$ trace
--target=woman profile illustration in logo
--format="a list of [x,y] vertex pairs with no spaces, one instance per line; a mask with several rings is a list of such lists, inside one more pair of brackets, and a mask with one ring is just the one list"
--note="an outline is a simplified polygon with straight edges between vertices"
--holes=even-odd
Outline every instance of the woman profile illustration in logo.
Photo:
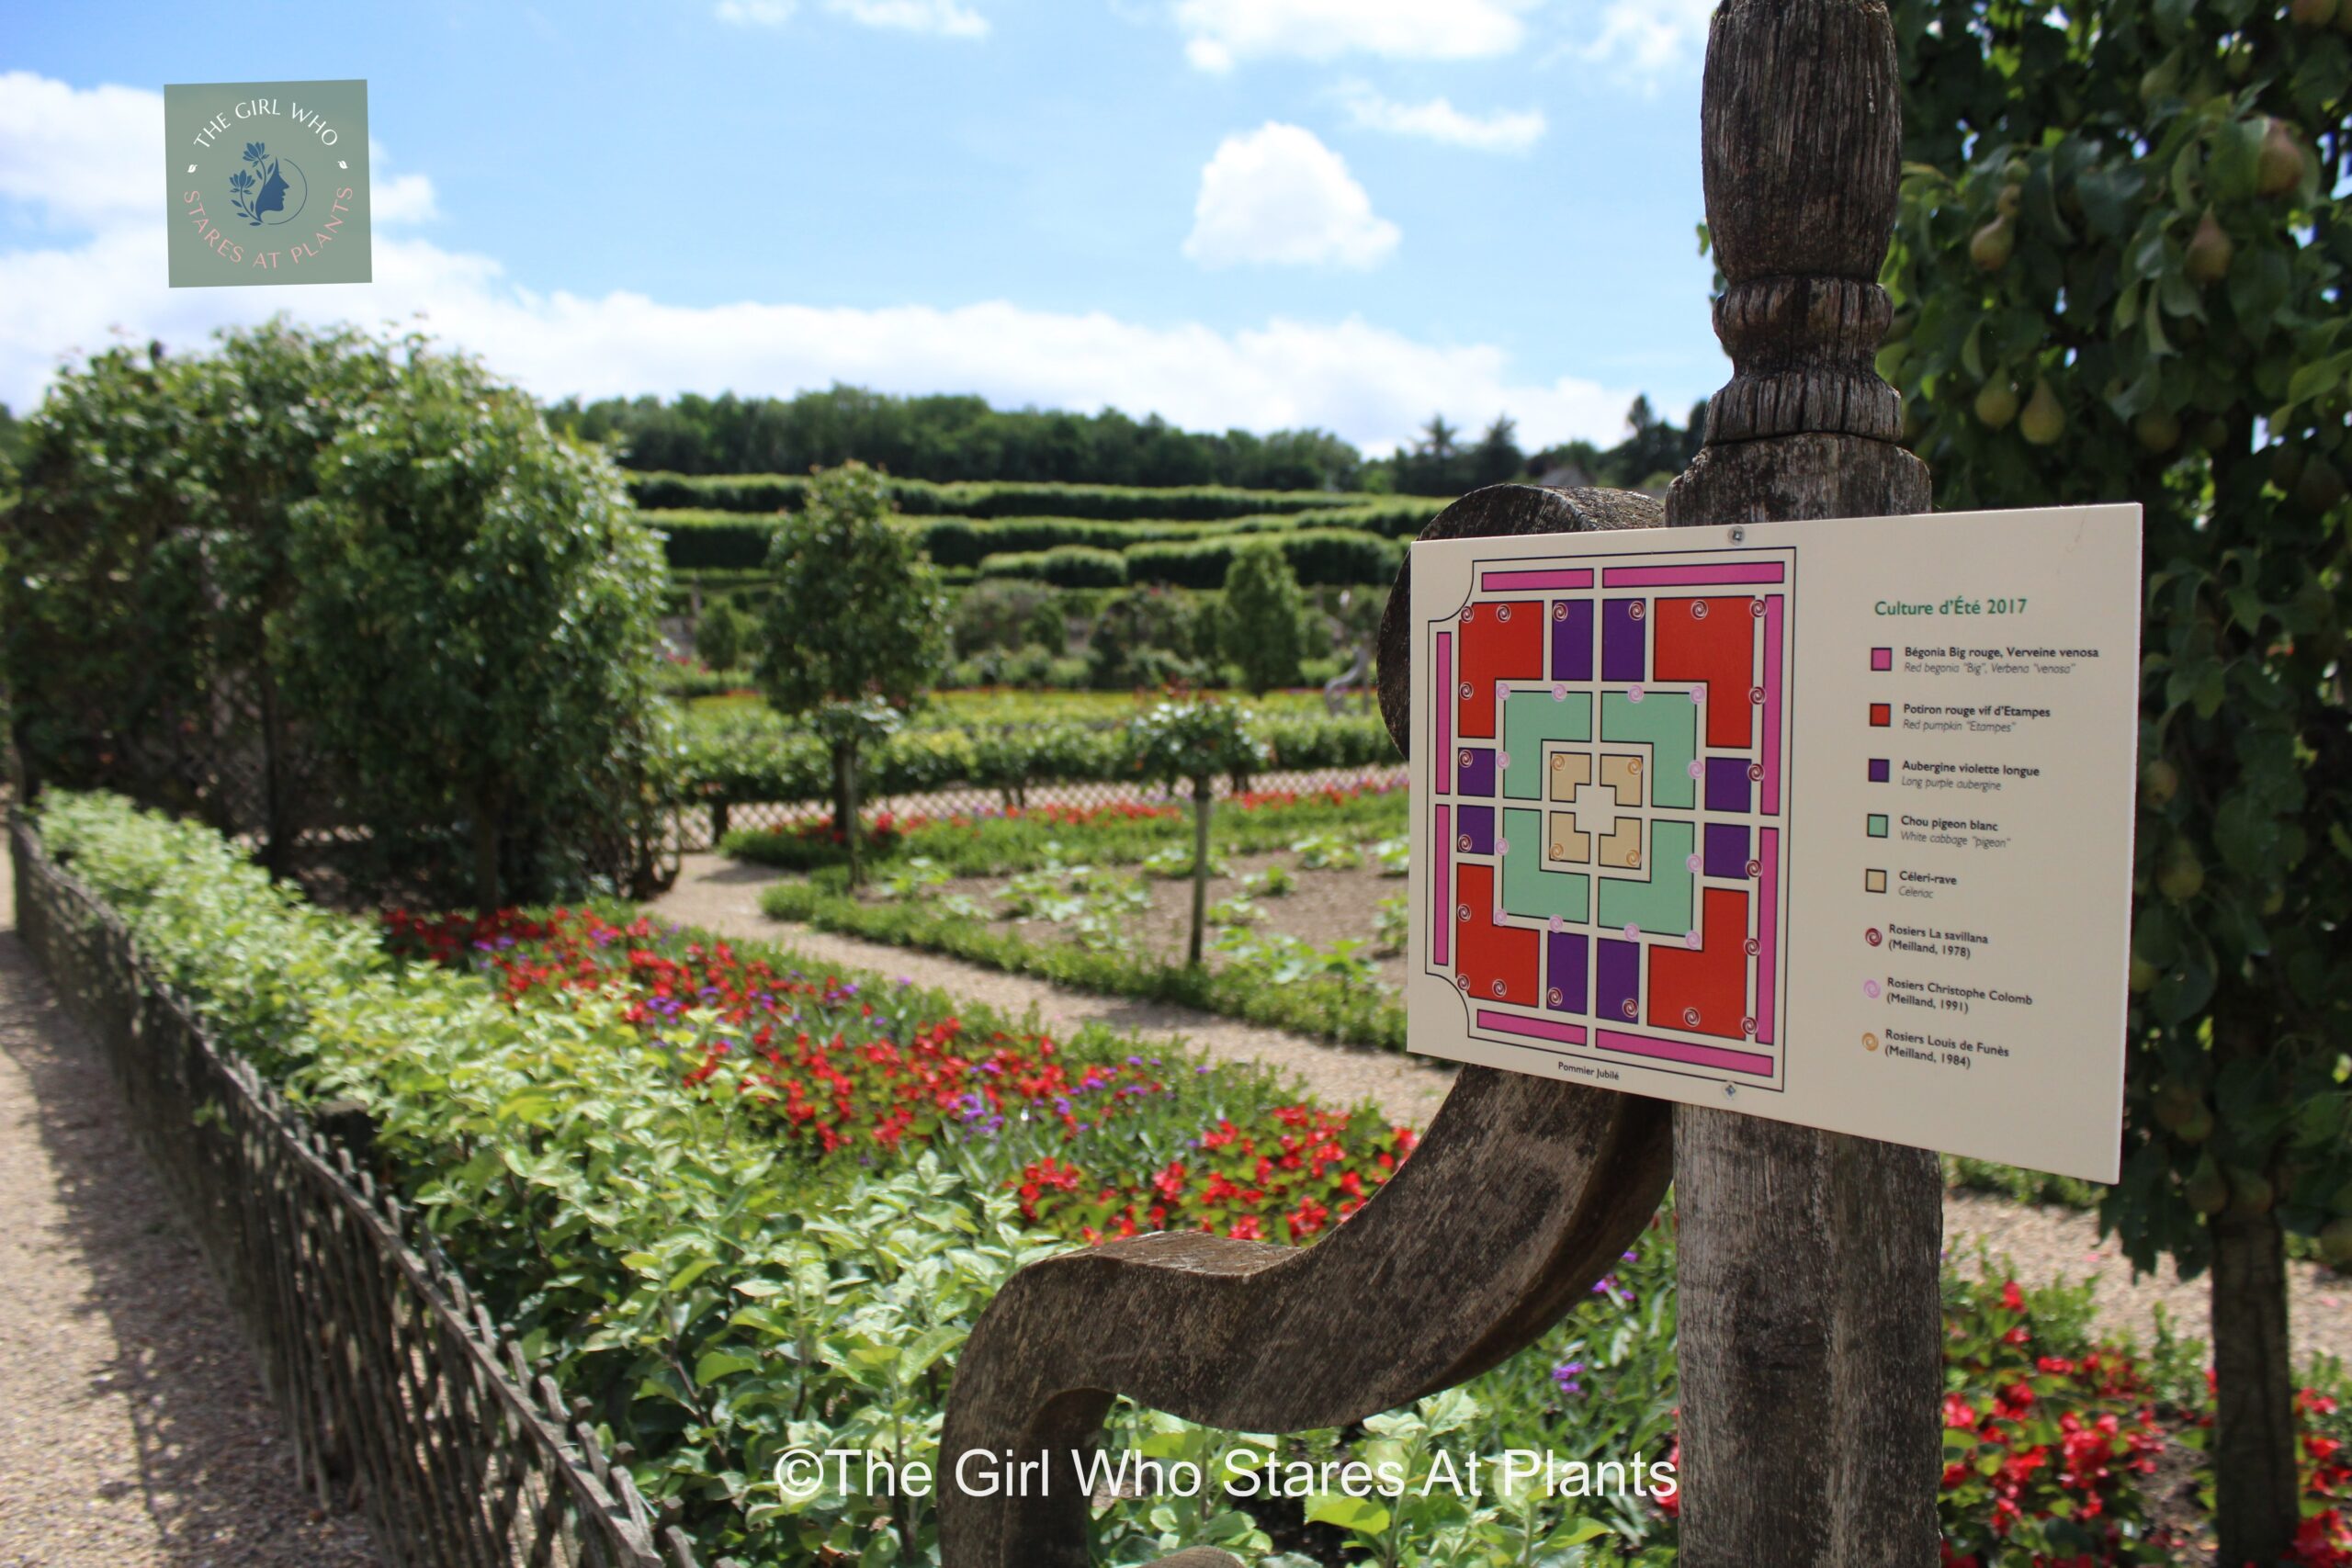
[[243,153],[247,167],[231,175],[232,205],[253,226],[261,227],[268,214],[280,214],[275,221],[282,223],[298,214],[307,198],[307,183],[297,196],[285,172],[290,170],[295,182],[303,180],[300,167],[268,155],[265,142],[247,143]]

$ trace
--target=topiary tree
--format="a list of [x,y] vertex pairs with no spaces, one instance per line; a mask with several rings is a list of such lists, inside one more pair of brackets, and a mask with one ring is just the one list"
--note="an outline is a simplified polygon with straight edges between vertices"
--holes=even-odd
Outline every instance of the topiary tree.
[[429,851],[458,824],[469,843],[472,897],[486,911],[510,897],[545,897],[580,881],[599,844],[639,829],[657,737],[658,610],[663,570],[659,544],[639,520],[609,460],[552,435],[531,400],[464,359],[415,351],[393,381],[318,455],[316,497],[294,507],[288,547],[293,593],[273,626],[289,696],[345,774],[364,820],[396,851]]
[[695,650],[707,668],[714,671],[731,671],[741,667],[754,631],[754,623],[728,595],[716,595],[704,606],[694,629]]
[[883,475],[861,463],[817,472],[802,510],[786,518],[771,547],[769,569],[775,581],[757,675],[770,704],[783,714],[810,716],[831,750],[836,790],[836,824],[846,839],[852,887],[862,883],[856,766],[864,745],[894,728],[899,713],[936,682],[949,655],[947,607],[934,570],[907,532],[892,525]]
[[1251,717],[1238,705],[1198,694],[1164,700],[1129,724],[1126,738],[1131,764],[1144,777],[1170,786],[1189,783],[1193,803],[1194,845],[1192,901],[1187,964],[1195,968],[1202,963],[1214,782],[1220,776],[1259,771],[1271,760],[1271,750],[1257,734]]
[[2352,392],[2352,325],[2344,310],[2352,221],[2342,200],[2352,87],[2352,7],[2333,0],[2027,4],[2003,0],[1898,0],[1893,8],[1904,54],[1906,179],[1888,276],[1898,311],[1881,368],[1908,397],[1911,435],[1947,508],[2135,500],[2145,507],[2148,574],[2126,1165],[2101,1213],[2141,1269],[2169,1251],[2188,1274],[2212,1267],[2219,1559],[2232,1564],[2283,1557],[2299,1524],[2282,1238],[2312,1235],[2332,1261],[2352,1264],[2352,1108],[2344,1043],[2352,1028],[2352,741],[2346,682],[2352,600],[2344,485]]
[[1270,541],[1257,540],[1237,551],[1227,572],[1219,626],[1225,657],[1239,668],[1249,689],[1257,694],[1296,683],[1308,634],[1307,610],[1295,576],[1283,552]]

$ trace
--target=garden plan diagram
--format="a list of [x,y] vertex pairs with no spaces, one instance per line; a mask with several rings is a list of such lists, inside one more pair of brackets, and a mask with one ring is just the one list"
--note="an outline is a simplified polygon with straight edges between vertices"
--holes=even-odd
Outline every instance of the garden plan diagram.
[[2136,692],[2138,520],[2132,507],[1432,542],[1414,547],[1413,942],[1408,1000],[1415,1050],[2080,1174],[2111,1168],[2120,1120]]

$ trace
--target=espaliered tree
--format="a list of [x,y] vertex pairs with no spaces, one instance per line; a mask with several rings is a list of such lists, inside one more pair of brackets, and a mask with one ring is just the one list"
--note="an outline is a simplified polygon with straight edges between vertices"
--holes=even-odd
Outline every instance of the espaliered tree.
[[656,538],[638,519],[608,459],[552,435],[531,400],[460,357],[413,350],[396,377],[317,455],[315,496],[293,507],[286,547],[291,595],[271,624],[276,660],[294,705],[346,778],[354,804],[380,841],[436,863],[443,836],[460,825],[473,899],[486,911],[510,897],[546,897],[577,886],[594,845],[636,829],[658,738],[656,615],[663,572]]
[[818,472],[804,507],[779,528],[768,561],[774,585],[757,670],[759,684],[777,712],[808,718],[831,749],[835,784],[835,828],[845,836],[852,887],[863,882],[857,770],[861,750],[898,728],[903,712],[935,682],[949,656],[948,613],[936,572],[908,534],[891,525],[884,476],[861,463]]
[[1130,723],[1127,739],[1134,767],[1146,778],[1172,787],[1188,784],[1193,804],[1194,850],[1187,964],[1196,969],[1202,963],[1214,784],[1219,777],[1257,773],[1271,761],[1271,750],[1258,735],[1248,713],[1237,705],[1197,694],[1169,697]]
[[1907,439],[1928,462],[1944,508],[2137,500],[2146,511],[2142,753],[2125,1168],[2101,1213],[2141,1268],[2169,1252],[2186,1273],[2212,1269],[2219,1562],[2267,1563],[2286,1554],[2299,1527],[2283,1237],[2313,1235],[2331,1262],[2352,1265],[2352,729],[2345,675],[2352,592],[2344,474],[2352,471],[2352,321],[2345,307],[2352,220],[2342,200],[2352,107],[2352,6],[2334,0],[2020,4],[2007,0],[1900,0],[1906,169],[1898,240],[1886,274],[1899,310],[1881,367],[1909,398]]

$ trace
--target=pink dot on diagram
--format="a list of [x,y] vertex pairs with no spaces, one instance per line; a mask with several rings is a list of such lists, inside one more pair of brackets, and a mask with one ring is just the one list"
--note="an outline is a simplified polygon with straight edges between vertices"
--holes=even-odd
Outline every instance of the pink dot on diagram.
[[1589,1059],[1783,1088],[1790,673],[1795,551],[1768,548],[1598,554],[1475,565],[1467,602],[1425,626],[1416,665],[1427,673],[1432,763],[1416,803],[1436,829],[1433,906],[1476,913],[1460,920],[1435,919],[1418,963],[1461,995],[1472,1037]]

